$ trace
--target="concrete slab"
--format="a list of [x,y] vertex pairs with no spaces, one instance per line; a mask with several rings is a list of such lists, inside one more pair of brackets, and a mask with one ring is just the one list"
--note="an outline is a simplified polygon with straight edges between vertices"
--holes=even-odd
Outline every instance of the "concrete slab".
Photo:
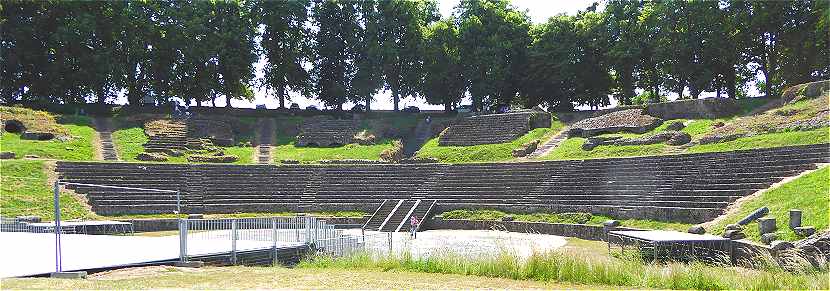
[[[94,235],[66,234],[61,236],[63,271],[73,271],[134,265],[151,262],[173,260],[179,258],[179,236],[158,237]],[[0,250],[0,278],[48,274],[55,271],[55,235],[47,233],[29,233],[1,232],[0,236],[3,246]],[[204,239],[206,240],[189,240],[187,253],[191,256],[226,253],[232,249],[231,240]],[[269,241],[237,240],[237,249],[241,251],[270,248],[274,244]],[[295,247],[298,243],[279,243],[278,247]]]

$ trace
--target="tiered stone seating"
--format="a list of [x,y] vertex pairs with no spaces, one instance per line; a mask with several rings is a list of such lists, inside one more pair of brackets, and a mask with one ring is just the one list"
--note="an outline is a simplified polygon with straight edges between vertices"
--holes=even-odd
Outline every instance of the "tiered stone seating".
[[502,114],[495,114],[474,116],[461,119],[459,122],[449,127],[439,138],[439,145],[444,146],[463,146],[500,143],[511,141],[523,135],[533,128],[531,120],[534,115],[540,113],[532,111],[522,111]]
[[334,120],[323,118],[309,121],[303,124],[298,135],[296,144],[299,146],[339,146],[351,143],[354,136],[358,130],[353,120]]
[[156,120],[145,123],[145,132],[148,136],[149,141],[143,145],[146,152],[164,152],[170,150],[177,150],[181,151],[186,150],[187,140],[187,127],[186,122],[174,120],[167,120],[163,121]]
[[[190,198],[187,191],[188,187],[183,174],[187,171],[188,165],[160,164],[113,163],[68,162],[59,162],[56,170],[60,173],[59,180],[68,182],[137,188],[144,188],[181,191],[183,211],[191,211],[190,207],[197,202]],[[171,213],[177,210],[177,199],[175,193],[166,193],[127,189],[118,189],[87,186],[68,185],[66,187],[86,196],[94,212],[104,215],[115,214],[138,214]]]
[[[385,199],[434,199],[438,201],[436,212],[448,209],[467,208],[492,208],[514,211],[586,212],[623,218],[638,218],[695,223],[710,220],[723,212],[727,205],[739,198],[769,187],[782,179],[816,167],[816,163],[830,163],[830,146],[814,145],[716,153],[610,159],[517,163],[491,163],[448,165],[436,164],[316,165],[179,165],[60,162],[58,168],[62,179],[74,182],[183,190],[185,210],[209,213],[326,210],[362,210],[371,212]],[[95,211],[99,213],[169,213],[175,206],[175,198],[168,195],[82,187],[75,187],[77,192],[88,195]]]

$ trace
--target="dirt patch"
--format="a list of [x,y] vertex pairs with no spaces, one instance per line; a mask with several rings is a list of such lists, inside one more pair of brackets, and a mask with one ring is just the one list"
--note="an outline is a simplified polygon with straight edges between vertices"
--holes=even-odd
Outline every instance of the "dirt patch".
[[175,272],[182,272],[191,273],[204,272],[203,268],[185,268],[163,265],[161,266],[153,266],[139,267],[119,269],[96,273],[89,275],[87,279],[94,280],[119,280],[139,278],[152,277]]

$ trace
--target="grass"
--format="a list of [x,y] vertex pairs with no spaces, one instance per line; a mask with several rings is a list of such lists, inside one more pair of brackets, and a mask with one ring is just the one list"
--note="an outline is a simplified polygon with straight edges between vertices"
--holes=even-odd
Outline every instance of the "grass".
[[[45,171],[46,162],[35,160],[1,160],[0,165],[0,208],[3,216],[10,217],[25,215],[32,215],[39,216],[46,220],[54,220],[53,189],[48,183]],[[62,219],[89,218],[97,217],[75,196],[66,192],[62,192],[60,198]]]
[[294,137],[278,136],[278,141],[273,153],[275,161],[288,160],[295,160],[306,163],[324,160],[358,159],[367,160],[379,160],[381,152],[392,147],[393,140],[385,139],[379,141],[373,145],[348,144],[340,147],[296,147]]
[[450,163],[496,162],[513,160],[512,150],[518,148],[522,145],[537,139],[543,142],[557,133],[563,128],[564,124],[557,120],[553,120],[550,128],[539,128],[531,130],[526,134],[513,141],[505,143],[468,146],[438,146],[438,137],[428,140],[417,153],[416,156],[421,157],[436,158],[439,162]]
[[47,159],[70,160],[93,160],[93,152],[92,141],[95,131],[91,124],[91,118],[84,116],[64,116],[59,119],[61,124],[55,123],[55,131],[65,131],[69,138],[67,141],[62,141],[58,138],[46,141],[21,139],[20,134],[4,132],[1,137],[0,148],[3,151],[10,151],[15,153],[18,158],[22,158],[26,155],[34,155],[40,158]]
[[21,278],[3,279],[2,289],[60,289],[64,290],[107,289],[113,290],[142,289],[324,289],[332,290],[353,289],[415,289],[426,290],[449,289],[589,289],[603,286],[586,286],[571,284],[558,284],[545,282],[516,280],[445,274],[430,274],[402,271],[387,272],[380,270],[342,270],[332,269],[323,271],[313,268],[249,267],[240,266],[226,267],[208,267],[190,269],[160,266],[134,269],[118,270],[103,274],[96,274],[85,280],[38,278]]
[[[788,226],[790,209],[802,209],[802,226],[815,226],[818,232],[828,230],[828,211],[830,187],[830,167],[825,166],[819,170],[796,179],[771,190],[763,193],[758,197],[747,201],[741,204],[736,212],[730,214],[713,226],[712,233],[722,233],[727,224],[735,223],[750,213],[761,207],[767,206],[770,210],[767,216],[776,218],[777,233],[778,239],[792,241],[800,239]],[[760,241],[757,222],[752,222],[745,227],[744,232],[750,240]]]
[[634,219],[618,219],[602,215],[594,215],[587,213],[545,213],[545,212],[525,214],[507,213],[501,211],[489,209],[476,209],[472,210],[462,209],[444,212],[439,215],[445,219],[456,219],[479,220],[494,221],[501,220],[506,216],[512,216],[514,221],[533,222],[560,223],[597,225],[601,225],[604,221],[614,219],[620,221],[622,226],[634,228],[685,231],[693,224],[674,222],[664,222],[652,220]]
[[616,286],[630,288],[689,289],[828,289],[827,272],[817,272],[802,274],[788,273],[780,269],[756,270],[705,265],[701,263],[686,264],[682,263],[647,263],[631,259],[600,259],[582,255],[575,255],[561,252],[535,253],[525,260],[509,252],[503,252],[488,258],[473,258],[458,254],[449,254],[417,258],[407,254],[387,256],[375,256],[360,253],[341,258],[320,257],[300,264],[300,269],[315,269],[325,273],[331,270],[367,270],[393,272],[409,271],[429,273],[469,275],[496,278],[589,285],[590,286]]
[[669,146],[663,143],[647,145],[626,145],[622,146],[608,145],[599,146],[590,151],[583,150],[582,146],[587,139],[576,137],[566,139],[550,152],[546,155],[538,158],[542,160],[562,160],[585,159],[590,159],[616,157],[626,157],[643,156],[660,155],[665,153]]
[[709,152],[716,152],[737,150],[763,148],[800,145],[817,144],[826,143],[830,142],[829,128],[821,128],[816,130],[804,131],[796,131],[772,133],[758,135],[740,138],[732,141],[692,146],[686,151],[690,153]]

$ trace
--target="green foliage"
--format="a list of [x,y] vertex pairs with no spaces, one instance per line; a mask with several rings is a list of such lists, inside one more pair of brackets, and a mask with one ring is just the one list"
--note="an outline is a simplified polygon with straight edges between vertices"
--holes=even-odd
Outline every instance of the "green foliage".
[[[0,164],[0,171],[2,175],[0,179],[0,207],[3,211],[3,216],[8,217],[27,215],[34,215],[39,216],[46,220],[54,219],[53,197],[54,197],[53,187],[48,184],[44,161],[26,160],[3,160]],[[96,216],[75,195],[65,192],[61,192],[60,197],[62,219],[93,218]]]
[[[814,226],[819,232],[828,230],[828,214],[827,207],[830,203],[828,195],[830,191],[830,167],[825,166],[819,170],[801,177],[761,194],[757,197],[740,204],[739,208],[717,223],[710,231],[714,233],[721,233],[725,228],[727,224],[735,223],[760,207],[767,207],[771,210],[767,216],[776,218],[777,234],[779,240],[785,240],[792,241],[800,239],[788,226],[790,208],[803,210],[802,219],[802,226]],[[750,240],[760,241],[757,220],[745,226],[744,232]]]
[[309,74],[301,64],[311,59],[311,48],[305,40],[310,35],[310,31],[305,25],[305,21],[308,17],[310,1],[303,0],[301,1],[258,1],[256,9],[259,14],[259,23],[264,26],[261,43],[262,53],[268,62],[264,69],[264,78],[263,87],[276,91],[275,95],[278,99],[280,108],[285,108],[285,101],[288,97],[287,91],[309,92]]
[[504,143],[467,146],[438,146],[438,136],[426,142],[416,154],[417,157],[434,158],[441,162],[448,163],[494,162],[497,161],[505,161],[513,159],[512,150],[519,147],[523,144],[538,139],[543,141],[559,131],[564,126],[559,120],[553,120],[551,128],[538,128],[533,130],[513,141]]
[[424,82],[422,92],[427,103],[436,105],[441,104],[445,106],[445,110],[449,111],[452,105],[460,102],[466,91],[466,83],[462,74],[463,66],[459,50],[459,35],[452,18],[448,18],[434,23],[426,31],[426,46],[424,60]]
[[680,263],[658,264],[650,264],[634,259],[600,259],[558,252],[534,253],[526,259],[506,250],[492,256],[479,257],[453,253],[432,255],[428,257],[415,257],[409,254],[377,256],[366,253],[358,253],[338,258],[318,256],[300,263],[299,268],[358,270],[359,269],[382,270],[389,272],[411,271],[429,273],[453,274],[551,282],[562,282],[594,285],[666,289],[798,289],[827,288],[828,284],[826,272],[820,273],[796,274],[777,269],[748,272],[740,269],[706,265],[698,262],[687,264]]
[[277,145],[275,148],[274,159],[278,162],[282,160],[295,160],[303,162],[315,162],[321,160],[355,159],[370,160],[380,160],[380,156],[383,151],[392,147],[393,140],[383,139],[378,141],[373,145],[348,144],[340,147],[296,147],[294,137],[289,137],[279,136]]
[[668,101],[667,97],[663,95],[655,96],[653,92],[649,91],[644,91],[640,94],[633,97],[630,101],[632,105],[642,105],[654,103],[666,102]]

